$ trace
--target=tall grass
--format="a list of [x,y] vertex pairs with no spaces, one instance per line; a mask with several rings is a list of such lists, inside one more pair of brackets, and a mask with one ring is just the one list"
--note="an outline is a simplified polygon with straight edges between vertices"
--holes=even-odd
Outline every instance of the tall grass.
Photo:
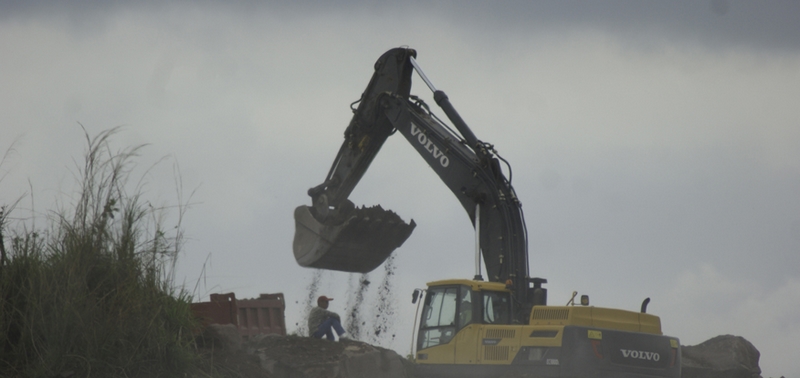
[[163,208],[154,207],[142,199],[140,186],[136,186],[133,193],[128,192],[130,175],[141,146],[112,152],[109,141],[118,129],[112,129],[91,137],[86,133],[87,153],[77,176],[79,189],[69,205],[45,215],[47,225],[42,229],[31,229],[22,222],[12,222],[10,215],[14,204],[5,204],[0,213],[0,362],[0,377],[88,377],[175,377],[190,374],[197,362],[193,339],[194,322],[189,307],[191,296],[181,289],[174,289],[169,271],[180,248],[180,227],[165,228],[161,223]]

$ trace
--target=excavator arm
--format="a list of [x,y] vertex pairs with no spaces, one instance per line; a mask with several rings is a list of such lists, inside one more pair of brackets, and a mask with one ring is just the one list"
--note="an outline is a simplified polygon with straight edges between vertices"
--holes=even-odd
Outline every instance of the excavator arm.
[[301,266],[352,272],[369,272],[381,264],[398,247],[407,239],[415,226],[413,219],[408,225],[395,214],[379,207],[367,208],[357,208],[347,199],[388,137],[394,132],[393,126],[386,118],[377,101],[380,94],[387,93],[409,96],[413,69],[408,58],[415,54],[414,50],[398,48],[389,51],[382,55],[375,64],[375,71],[344,134],[344,140],[324,182],[308,191],[313,205],[296,207],[294,215],[296,228],[293,244],[295,258]]
[[[296,230],[293,249],[298,263],[303,266],[355,272],[370,271],[379,265],[408,238],[415,225],[413,219],[408,225],[393,213],[379,208],[355,208],[347,198],[387,138],[396,131],[402,134],[454,194],[476,227],[477,240],[489,281],[505,282],[510,279],[518,300],[525,302],[528,284],[528,259],[526,230],[520,203],[510,182],[502,172],[497,156],[492,146],[478,140],[450,103],[444,92],[435,89],[415,63],[415,50],[398,48],[387,52],[376,62],[375,72],[345,133],[345,139],[326,179],[323,183],[309,190],[313,206],[300,206],[295,210]],[[410,94],[411,74],[415,68],[434,93],[434,99],[457,129],[450,129],[430,112],[426,104]]]

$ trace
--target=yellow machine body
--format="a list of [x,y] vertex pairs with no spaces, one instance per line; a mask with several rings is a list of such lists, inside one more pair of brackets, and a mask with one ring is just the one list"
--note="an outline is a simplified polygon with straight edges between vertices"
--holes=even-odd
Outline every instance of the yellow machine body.
[[[618,373],[627,369],[635,377],[661,376],[672,377],[680,368],[679,343],[677,339],[662,335],[660,318],[652,314],[592,306],[533,306],[528,324],[492,324],[492,320],[502,323],[503,317],[493,317],[486,314],[489,301],[480,298],[511,297],[511,291],[502,283],[455,279],[428,283],[428,292],[432,299],[426,300],[417,337],[416,361],[421,371],[429,376],[477,376],[516,372],[558,377],[575,375],[582,376],[601,376],[604,369]],[[455,303],[456,309],[448,309],[442,304],[437,315],[436,299],[443,298],[443,304],[451,292],[450,297],[479,299],[482,304],[473,306]],[[432,317],[439,315],[440,319],[455,311],[453,327],[444,322],[439,323],[441,332],[430,326]],[[465,322],[461,313],[468,308],[472,311],[481,307],[483,315]]]

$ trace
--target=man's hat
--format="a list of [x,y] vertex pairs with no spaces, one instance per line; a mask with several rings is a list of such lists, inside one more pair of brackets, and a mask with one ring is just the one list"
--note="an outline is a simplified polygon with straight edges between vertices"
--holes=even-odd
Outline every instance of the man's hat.
[[330,298],[323,295],[324,296],[319,296],[317,302],[319,303],[324,301],[325,302],[334,300],[332,299],[334,298]]

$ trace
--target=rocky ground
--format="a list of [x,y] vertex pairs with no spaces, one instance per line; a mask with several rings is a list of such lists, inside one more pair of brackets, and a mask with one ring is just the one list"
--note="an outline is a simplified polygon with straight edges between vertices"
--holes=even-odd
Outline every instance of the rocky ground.
[[343,340],[336,342],[305,337],[268,335],[254,337],[243,341],[234,327],[212,325],[200,343],[206,357],[215,360],[214,364],[220,372],[234,377],[305,378],[414,378],[413,364],[393,351],[357,341]]
[[[199,343],[207,358],[212,360],[218,371],[232,377],[255,378],[414,378],[414,364],[393,351],[357,341],[347,340],[336,342],[297,336],[284,336],[268,335],[242,340],[234,326],[211,326]],[[760,378],[759,358],[760,354],[754,346],[742,337],[723,335],[694,346],[682,346],[683,361],[682,378]]]

